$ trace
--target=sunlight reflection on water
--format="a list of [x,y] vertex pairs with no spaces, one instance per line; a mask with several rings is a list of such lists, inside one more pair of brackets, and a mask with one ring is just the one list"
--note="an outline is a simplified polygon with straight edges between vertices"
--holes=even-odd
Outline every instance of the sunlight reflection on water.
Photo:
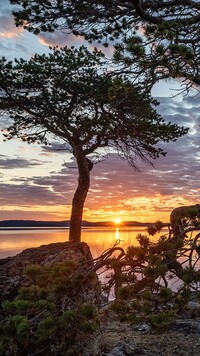
[[[58,242],[63,242],[68,240],[68,235],[69,231],[64,229],[59,229],[55,230],[51,229],[38,229],[36,230],[0,230],[0,258],[4,258],[8,256],[12,256],[17,254],[25,249]],[[84,228],[82,231],[82,241],[86,242],[90,247],[92,254],[94,258],[100,255],[104,251],[109,248],[113,246],[117,239],[121,239],[120,245],[123,249],[131,245],[137,245],[137,241],[136,237],[139,233],[146,234],[145,228],[141,227],[137,227],[127,228],[123,227],[121,228],[106,228],[98,227],[96,228]],[[158,234],[151,238],[152,241],[156,241],[159,236]],[[166,233],[163,230],[162,234]]]

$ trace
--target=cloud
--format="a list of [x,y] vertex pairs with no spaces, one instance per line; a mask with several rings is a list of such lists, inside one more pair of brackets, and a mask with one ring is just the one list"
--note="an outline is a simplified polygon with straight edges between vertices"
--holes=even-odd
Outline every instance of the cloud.
[[[102,198],[103,193],[108,206],[110,201],[112,201],[112,209],[117,206],[122,209],[129,209],[144,211],[145,215],[150,211],[168,212],[177,206],[184,205],[195,204],[199,202],[200,194],[199,176],[200,166],[200,135],[199,124],[200,118],[199,114],[200,104],[196,97],[187,97],[178,102],[168,98],[158,98],[161,102],[159,109],[160,112],[167,121],[176,122],[180,125],[190,126],[190,130],[188,134],[173,143],[160,144],[167,151],[167,155],[154,161],[155,168],[148,166],[141,162],[140,165],[141,172],[136,172],[124,162],[120,162],[114,155],[108,160],[101,163],[95,167],[95,174],[92,178],[92,188],[101,190],[92,198],[93,206],[97,207]],[[91,207],[90,202],[87,203]]]
[[33,159],[30,161],[26,159],[20,158],[10,158],[4,155],[0,155],[0,168],[5,169],[11,169],[28,168],[38,166],[43,164],[43,162],[36,159]]
[[53,171],[51,175],[45,176],[35,176],[27,178],[23,177],[13,177],[10,182],[1,184],[0,205],[25,206],[29,207],[32,206],[53,206],[54,208],[58,205],[64,206],[64,207],[68,205],[71,206],[71,202],[76,186],[75,175],[68,168],[63,168],[55,174]]
[[3,207],[3,211],[0,207],[0,219],[3,220],[35,220],[41,221],[44,220],[56,221],[57,220],[66,220],[66,216],[68,216],[68,209],[61,206],[51,207],[50,208],[41,206],[29,207],[18,206],[14,207],[13,206],[9,207]]
[[[12,60],[18,56],[23,57],[30,57],[30,53],[32,50],[34,41],[31,42],[31,47],[29,51],[30,43],[29,36],[32,36],[21,27],[16,27],[12,13],[13,10],[15,10],[15,6],[10,4],[9,0],[0,0],[0,38],[1,42],[0,47],[0,56],[6,56],[7,58]],[[33,34],[32,37],[33,39]]]
[[31,206],[43,206],[64,204],[64,195],[55,194],[49,187],[43,186],[45,187],[35,185],[31,185],[25,180],[20,184],[1,184],[0,201],[1,205],[22,206],[30,207]]
[[65,46],[72,47],[70,46],[79,47],[83,45],[87,46],[90,51],[94,50],[95,47],[102,51],[107,57],[111,57],[113,53],[114,49],[112,44],[110,44],[110,46],[106,48],[101,44],[94,42],[91,44],[84,40],[83,36],[76,36],[72,34],[67,34],[63,31],[56,30],[55,32],[51,33],[42,33],[38,35],[38,39],[41,45],[50,46],[55,47],[53,46],[63,47]]
[[1,0],[0,7],[0,25],[1,23],[0,30],[0,38],[4,39],[8,39],[15,38],[20,36],[22,32],[24,32],[23,28],[15,26],[14,19],[12,15],[13,7],[10,6],[10,2],[7,0]]
[[57,46],[61,47],[68,46],[76,46],[78,47],[83,44],[84,40],[82,36],[76,36],[72,34],[67,35],[67,34],[61,31],[56,30],[55,32],[51,33],[42,33],[38,35],[38,39],[41,44],[47,46]]
[[[94,219],[111,218],[118,214],[128,219],[139,220],[155,220],[155,213],[159,213],[160,220],[164,214],[164,219],[166,222],[166,214],[178,205],[188,205],[191,203],[195,204],[200,192],[199,187],[199,175],[197,170],[196,163],[191,161],[189,166],[180,156],[178,162],[173,155],[175,151],[173,149],[168,157],[163,158],[157,161],[155,169],[144,164],[141,168],[141,172],[137,172],[123,161],[120,160],[113,154],[106,160],[96,165],[91,173],[91,184],[85,206],[85,213],[87,218]],[[13,179],[13,183],[1,185],[0,201],[2,205],[22,206],[33,207],[38,205],[51,207],[62,206],[66,206],[70,207],[73,195],[77,185],[77,169],[62,167],[57,173],[53,172],[47,176],[36,176],[29,178],[20,177]],[[194,174],[190,171],[194,168]]]
[[1,29],[0,30],[0,38],[7,38],[7,39],[19,37],[22,32],[24,31],[23,28],[20,28],[15,26],[13,18],[9,16],[0,16]]
[[68,153],[72,150],[70,146],[66,143],[61,143],[54,141],[56,142],[51,142],[51,145],[43,146],[41,146],[42,152],[41,150],[41,155],[49,156],[57,154],[63,154],[71,157],[72,154],[70,153]]

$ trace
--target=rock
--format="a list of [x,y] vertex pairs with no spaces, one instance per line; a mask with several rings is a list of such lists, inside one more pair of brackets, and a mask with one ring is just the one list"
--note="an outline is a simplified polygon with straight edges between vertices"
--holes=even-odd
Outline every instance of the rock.
[[151,330],[151,326],[148,324],[144,322],[145,323],[142,323],[138,325],[134,326],[134,330],[135,330],[145,333],[149,333]]
[[[31,264],[50,265],[68,260],[73,262],[81,267],[83,273],[87,273],[88,268],[92,266],[92,257],[89,246],[83,242],[77,243],[65,242],[63,243],[54,243],[47,245],[43,245],[39,247],[27,249],[15,256],[0,260],[0,303],[7,299],[11,299],[15,297],[20,286],[25,285],[29,285],[30,281],[23,273],[25,267]],[[101,292],[96,274],[86,285],[85,290],[85,298],[87,303],[94,303],[96,304],[101,301]]]
[[[127,356],[131,356],[133,355],[137,356],[142,355],[147,355],[146,351],[140,346],[137,345],[133,343],[129,342],[130,343],[126,343],[124,346],[125,355]],[[149,353],[148,355],[150,355]]]
[[182,332],[187,335],[190,334],[199,334],[200,332],[200,318],[196,318],[198,319],[177,319],[174,325],[173,329],[178,330],[176,331]]
[[[79,311],[81,306],[91,304],[96,307],[101,304],[101,290],[97,275],[94,273],[90,273],[93,263],[92,257],[89,246],[83,242],[77,243],[66,242],[62,243],[55,243],[34,248],[27,249],[15,256],[0,260],[0,302],[7,300],[12,301],[17,295],[20,287],[24,286],[28,287],[33,284],[33,277],[32,279],[24,274],[24,269],[29,265],[52,266],[69,261],[73,262],[72,271],[68,279],[76,281],[76,286],[68,291],[64,289],[63,294],[58,294],[56,305],[58,312],[58,317],[60,312],[72,310]],[[45,349],[45,356],[49,355],[58,356],[66,354],[66,350],[68,351],[68,345],[72,350],[70,355],[98,356],[100,354],[98,338],[99,336],[99,325],[97,324],[97,329],[92,333],[86,331],[77,325],[76,329],[67,331],[63,334],[61,333],[55,334],[50,346],[46,348],[46,341],[42,344],[32,344],[28,346],[30,353],[35,354],[40,353],[37,348]],[[16,353],[12,351],[13,343],[10,348],[8,345],[6,355],[25,354],[21,347],[14,344],[16,348]],[[0,322],[4,321],[4,309],[0,308]]]
[[196,300],[191,300],[188,304],[189,310],[189,314],[191,318],[195,318],[200,317],[200,307],[199,300],[197,301],[198,300],[194,301]]
[[110,353],[106,354],[108,356],[125,356],[124,352],[123,351],[123,345],[119,345],[121,346],[116,346],[112,349]]
[[113,347],[113,349],[108,353],[103,353],[102,356],[142,356],[155,356],[155,354],[148,352],[141,346],[139,346],[132,342],[125,342],[121,344],[120,344],[117,346]]
[[[156,332],[152,329],[148,332],[141,332],[132,327],[129,323],[118,321],[113,319],[112,322],[107,322],[103,329],[101,345],[102,356],[112,356],[116,355],[131,356],[170,356],[174,355],[179,356],[200,356],[200,342],[199,333],[194,332],[194,323],[192,327],[193,332],[189,333],[183,332],[182,325],[180,325],[180,330],[175,326],[168,331],[161,333]],[[195,322],[191,318],[191,322]],[[182,320],[183,324],[186,320]]]

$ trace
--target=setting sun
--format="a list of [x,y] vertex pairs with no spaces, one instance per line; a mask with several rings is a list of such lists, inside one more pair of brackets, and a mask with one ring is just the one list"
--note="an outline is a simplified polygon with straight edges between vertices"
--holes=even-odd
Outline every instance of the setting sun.
[[119,218],[116,218],[114,221],[115,224],[118,225],[122,222],[121,221]]

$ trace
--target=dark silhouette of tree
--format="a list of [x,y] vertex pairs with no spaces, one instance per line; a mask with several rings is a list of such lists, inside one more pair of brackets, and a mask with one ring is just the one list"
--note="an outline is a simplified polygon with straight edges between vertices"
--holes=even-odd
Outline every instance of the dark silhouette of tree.
[[173,237],[171,237],[175,240],[179,238],[180,238],[184,239],[186,235],[187,234],[192,231],[199,230],[200,224],[200,204],[196,204],[196,205],[187,206],[183,206],[176,208],[171,212],[170,217],[170,221],[172,232]]
[[139,85],[134,85],[127,79],[119,76],[115,78],[106,72],[103,54],[95,50],[91,53],[83,46],[78,49],[68,48],[59,49],[54,47],[48,55],[40,55],[36,54],[28,61],[21,59],[10,62],[3,57],[0,61],[0,108],[1,116],[7,114],[9,123],[5,135],[6,139],[19,138],[30,143],[36,142],[48,144],[51,135],[67,144],[77,163],[78,171],[78,186],[73,198],[70,225],[70,241],[80,241],[83,208],[90,184],[90,173],[93,167],[91,156],[100,148],[114,148],[122,159],[126,159],[131,166],[136,167],[135,157],[139,157],[147,162],[165,154],[162,148],[158,147],[157,143],[174,141],[188,130],[171,123],[165,123],[163,118],[158,115],[154,107],[156,103]]
[[106,47],[112,41],[118,41],[117,48],[116,58],[121,59],[137,74],[141,72],[151,76],[153,83],[161,78],[172,77],[183,77],[188,80],[186,84],[188,86],[193,83],[200,84],[199,70],[200,60],[200,33],[199,29],[200,15],[200,2],[191,0],[175,0],[167,1],[161,0],[157,1],[147,0],[122,1],[120,0],[94,0],[90,1],[74,0],[48,0],[44,1],[36,0],[10,0],[12,4],[19,5],[19,11],[14,12],[17,26],[23,26],[35,34],[46,31],[49,32],[60,29],[77,34],[82,35],[88,40],[103,42]]
[[[200,204],[188,206],[181,206],[172,210],[170,217],[170,223],[166,225],[160,221],[156,221],[154,225],[148,225],[148,235],[137,234],[137,246],[131,245],[125,250],[118,245],[120,241],[116,241],[115,245],[105,251],[98,257],[94,261],[93,270],[98,271],[102,274],[102,267],[106,271],[110,273],[104,285],[104,290],[109,296],[114,286],[115,294],[115,300],[111,307],[119,316],[120,320],[141,323],[141,319],[144,320],[160,332],[169,329],[178,316],[183,315],[186,319],[191,317],[196,318],[199,314],[198,307],[199,303],[200,279],[199,263],[200,259]],[[149,236],[159,232],[168,226],[168,232],[164,231],[156,242],[151,240]],[[193,307],[189,304],[193,301]]]

